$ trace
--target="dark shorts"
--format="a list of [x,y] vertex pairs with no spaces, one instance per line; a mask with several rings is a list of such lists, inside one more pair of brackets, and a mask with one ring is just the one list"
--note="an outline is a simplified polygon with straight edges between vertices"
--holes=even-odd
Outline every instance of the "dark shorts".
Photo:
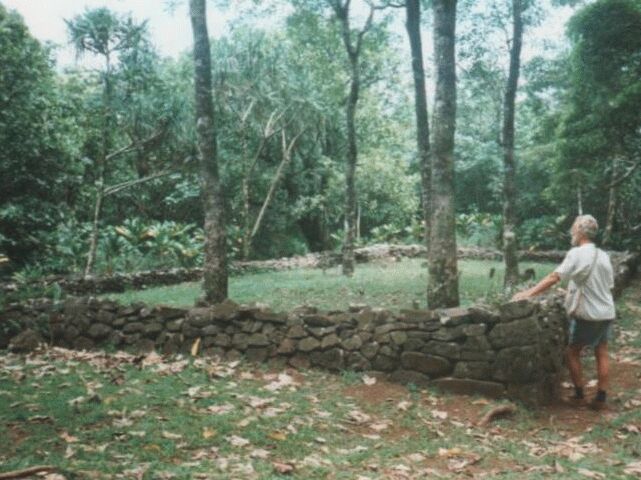
[[569,345],[582,345],[595,347],[602,343],[607,342],[612,336],[613,320],[601,321],[594,321],[572,318],[570,323],[569,334]]

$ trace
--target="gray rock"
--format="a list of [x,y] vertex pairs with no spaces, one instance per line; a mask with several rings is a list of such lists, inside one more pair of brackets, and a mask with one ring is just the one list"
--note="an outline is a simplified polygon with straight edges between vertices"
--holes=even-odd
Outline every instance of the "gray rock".
[[93,350],[95,347],[95,343],[90,339],[86,337],[80,336],[73,340],[72,346],[76,350]]
[[452,364],[446,359],[442,357],[416,352],[403,352],[401,356],[401,363],[404,369],[412,370],[427,374],[433,377],[442,376],[448,373],[452,370]]
[[403,330],[407,330],[411,328],[411,325],[405,323],[399,322],[393,322],[378,326],[375,328],[374,335],[381,335],[389,333],[395,331]]
[[209,308],[194,308],[189,310],[187,316],[187,322],[193,327],[197,328],[201,328],[212,323],[214,320],[213,310]]
[[248,335],[244,333],[237,333],[233,335],[232,340],[232,344],[235,348],[240,350],[244,350],[247,348],[248,344]]
[[489,380],[491,376],[491,370],[489,362],[477,361],[458,361],[455,367],[452,376],[459,378],[465,378],[481,380]]
[[260,321],[250,320],[246,320],[241,323],[241,328],[244,333],[254,333],[259,332],[262,330],[264,323]]
[[403,331],[395,331],[390,333],[390,336],[392,341],[394,345],[400,346],[404,345],[408,339],[407,333]]
[[124,326],[122,330],[125,334],[135,333],[139,333],[143,332],[145,325],[141,322],[131,322],[124,325]]
[[213,344],[219,347],[230,347],[232,344],[232,340],[230,336],[226,334],[219,334],[215,336]]
[[490,342],[495,349],[514,346],[530,345],[538,343],[539,337],[541,330],[535,318],[525,318],[527,319],[516,320],[508,322],[496,324],[491,331],[488,336]]
[[111,325],[114,320],[115,320],[116,316],[112,311],[104,310],[99,310],[96,316],[96,320],[100,323],[108,325]]
[[285,338],[280,344],[278,348],[277,353],[283,355],[288,355],[292,354],[296,351],[297,343],[296,341],[290,338]]
[[459,359],[469,361],[483,361],[490,362],[494,360],[497,354],[492,350],[480,351],[467,350],[463,350]]
[[483,323],[474,324],[464,325],[462,329],[464,334],[469,337],[481,336],[485,334],[487,330],[487,325]]
[[245,356],[249,361],[256,362],[264,362],[269,355],[269,349],[262,347],[251,347],[246,350]]
[[438,310],[441,325],[452,327],[460,325],[469,323],[473,321],[474,317],[471,311],[466,308],[461,308],[457,307],[453,308],[445,309]]
[[67,325],[64,330],[64,332],[63,337],[65,341],[71,343],[80,333],[80,332],[76,326],[72,325]]
[[380,371],[387,372],[395,370],[398,366],[399,362],[397,357],[383,354],[379,352],[372,361],[372,368]]
[[88,330],[87,334],[91,339],[98,340],[102,340],[108,337],[112,332],[112,328],[107,325],[100,323],[95,323]]
[[310,337],[306,337],[299,341],[298,348],[301,352],[309,352],[320,348],[320,342],[316,338]]
[[344,353],[341,349],[335,348],[330,350],[313,352],[310,356],[310,358],[312,365],[321,367],[329,370],[336,371],[342,369],[344,365]]
[[309,315],[303,315],[302,317],[303,321],[307,326],[312,327],[329,327],[335,325],[331,318],[325,315],[315,314]]
[[175,320],[167,322],[166,327],[168,331],[172,332],[176,332],[180,331],[184,321],[183,317]]
[[164,324],[155,322],[145,325],[143,332],[144,336],[148,337],[149,338],[154,338],[161,333],[164,329],[163,325]]
[[432,333],[432,338],[444,342],[448,342],[458,340],[464,338],[463,327],[459,325],[454,327],[444,326]]
[[238,318],[240,310],[240,306],[231,300],[227,299],[222,302],[218,304],[213,305],[210,310],[210,314],[213,319],[224,321],[230,321],[234,319]]
[[536,382],[542,375],[541,361],[536,348],[532,346],[525,346],[523,347],[516,347],[506,348],[498,352],[494,364],[493,378],[497,380],[509,383],[515,383],[522,384]]
[[321,342],[321,349],[325,350],[326,349],[334,347],[340,344],[340,340],[338,336],[333,333],[323,338]]
[[347,350],[356,350],[360,349],[363,343],[361,339],[358,335],[353,335],[353,336],[343,339],[341,343],[342,347],[346,349]]
[[508,321],[522,318],[530,316],[535,310],[535,303],[528,300],[521,300],[505,303],[499,307],[501,321]]
[[186,310],[167,306],[158,306],[153,312],[164,322],[166,322],[183,317],[187,314]]
[[118,317],[112,321],[111,325],[115,328],[121,328],[130,321],[127,317]]
[[126,345],[132,345],[142,338],[140,333],[134,333],[132,334],[123,335],[123,340]]
[[361,352],[366,358],[370,360],[374,358],[374,356],[378,353],[380,346],[377,342],[371,342],[363,345],[360,350]]
[[287,335],[290,338],[297,339],[302,338],[307,336],[307,333],[304,327],[300,325],[294,325],[288,330]]
[[219,333],[220,329],[217,325],[208,325],[204,327],[203,327],[201,331],[202,331],[202,335],[206,336],[211,335],[215,335]]
[[438,314],[434,311],[430,310],[412,309],[402,309],[400,312],[400,318],[405,322],[411,323],[415,323],[426,322],[424,323],[436,322],[438,319]]
[[470,395],[474,395],[478,394],[493,398],[498,398],[505,395],[505,386],[500,383],[470,379],[452,378],[449,377],[432,380],[431,385],[445,391],[457,394]]
[[44,340],[38,332],[32,329],[28,329],[21,332],[10,340],[8,349],[12,352],[17,353],[27,353],[36,350],[41,343],[44,343]]
[[455,360],[459,359],[461,354],[461,345],[457,343],[453,342],[448,342],[430,341],[425,344],[421,352],[428,354],[440,356],[444,357],[448,359]]
[[304,355],[295,355],[289,358],[288,363],[291,367],[298,369],[308,369],[310,366],[310,361],[308,356]]
[[185,322],[182,327],[182,334],[183,334],[185,338],[195,338],[201,336],[201,330],[202,329],[191,326],[189,323]]
[[254,318],[261,322],[267,322],[277,324],[283,324],[287,323],[287,315],[282,313],[275,312],[268,310],[260,310],[254,313]]
[[261,333],[255,333],[251,335],[250,335],[247,340],[247,344],[250,346],[268,346],[270,343],[266,335]]
[[329,327],[311,327],[306,330],[313,335],[318,338],[321,338],[325,336],[333,333],[336,332],[337,328],[336,326],[333,326]]
[[370,370],[371,366],[370,361],[358,352],[350,352],[346,358],[346,368],[358,371]]

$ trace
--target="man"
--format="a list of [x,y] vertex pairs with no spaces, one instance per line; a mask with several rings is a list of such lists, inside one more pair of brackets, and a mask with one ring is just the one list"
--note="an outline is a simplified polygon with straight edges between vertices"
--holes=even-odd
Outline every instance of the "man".
[[571,399],[578,404],[584,401],[584,384],[580,355],[583,348],[588,345],[594,348],[596,358],[598,382],[598,392],[589,406],[597,411],[605,408],[609,378],[608,341],[615,316],[615,308],[612,293],[614,285],[613,269],[608,254],[597,248],[594,242],[598,229],[597,221],[590,215],[583,215],[576,218],[571,228],[572,244],[573,248],[568,252],[562,264],[533,287],[514,295],[513,300],[522,300],[541,294],[560,281],[569,280],[565,306],[571,321],[569,332],[569,342],[566,352],[566,356],[569,372],[575,388],[575,394]]

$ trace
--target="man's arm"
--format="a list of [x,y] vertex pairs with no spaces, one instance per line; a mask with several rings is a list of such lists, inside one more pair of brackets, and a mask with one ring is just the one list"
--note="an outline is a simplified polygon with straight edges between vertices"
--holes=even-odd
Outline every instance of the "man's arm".
[[556,272],[552,272],[545,277],[537,284],[533,287],[529,289],[516,293],[512,298],[513,301],[521,300],[536,296],[544,292],[554,285],[560,281],[560,275]]

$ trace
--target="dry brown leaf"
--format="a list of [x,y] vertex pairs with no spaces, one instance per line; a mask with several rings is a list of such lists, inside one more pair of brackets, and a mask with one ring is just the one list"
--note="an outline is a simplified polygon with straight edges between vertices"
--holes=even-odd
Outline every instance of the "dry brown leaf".
[[214,429],[209,428],[204,426],[202,435],[204,439],[207,439],[212,438],[217,435],[217,431]]
[[226,437],[230,444],[236,447],[244,447],[250,444],[250,441],[242,437],[234,435],[233,435],[229,437]]
[[431,413],[432,417],[436,419],[443,420],[447,419],[448,418],[448,414],[446,411],[432,410]]
[[370,386],[376,384],[377,380],[375,377],[372,377],[364,374],[362,378],[365,385]]
[[286,440],[287,436],[284,432],[274,431],[267,435],[267,437],[273,440],[279,441],[283,441]]
[[602,473],[583,468],[578,468],[577,471],[580,475],[585,476],[585,477],[597,480],[602,480],[606,478],[606,475]]
[[192,345],[191,350],[190,352],[192,356],[197,356],[198,354],[201,341],[201,339],[199,336],[194,342]]
[[168,431],[162,431],[162,432],[161,436],[166,439],[175,440],[182,439],[182,435],[173,433]]
[[276,472],[280,474],[289,474],[293,472],[295,467],[291,464],[287,463],[276,462],[272,462],[273,467]]

